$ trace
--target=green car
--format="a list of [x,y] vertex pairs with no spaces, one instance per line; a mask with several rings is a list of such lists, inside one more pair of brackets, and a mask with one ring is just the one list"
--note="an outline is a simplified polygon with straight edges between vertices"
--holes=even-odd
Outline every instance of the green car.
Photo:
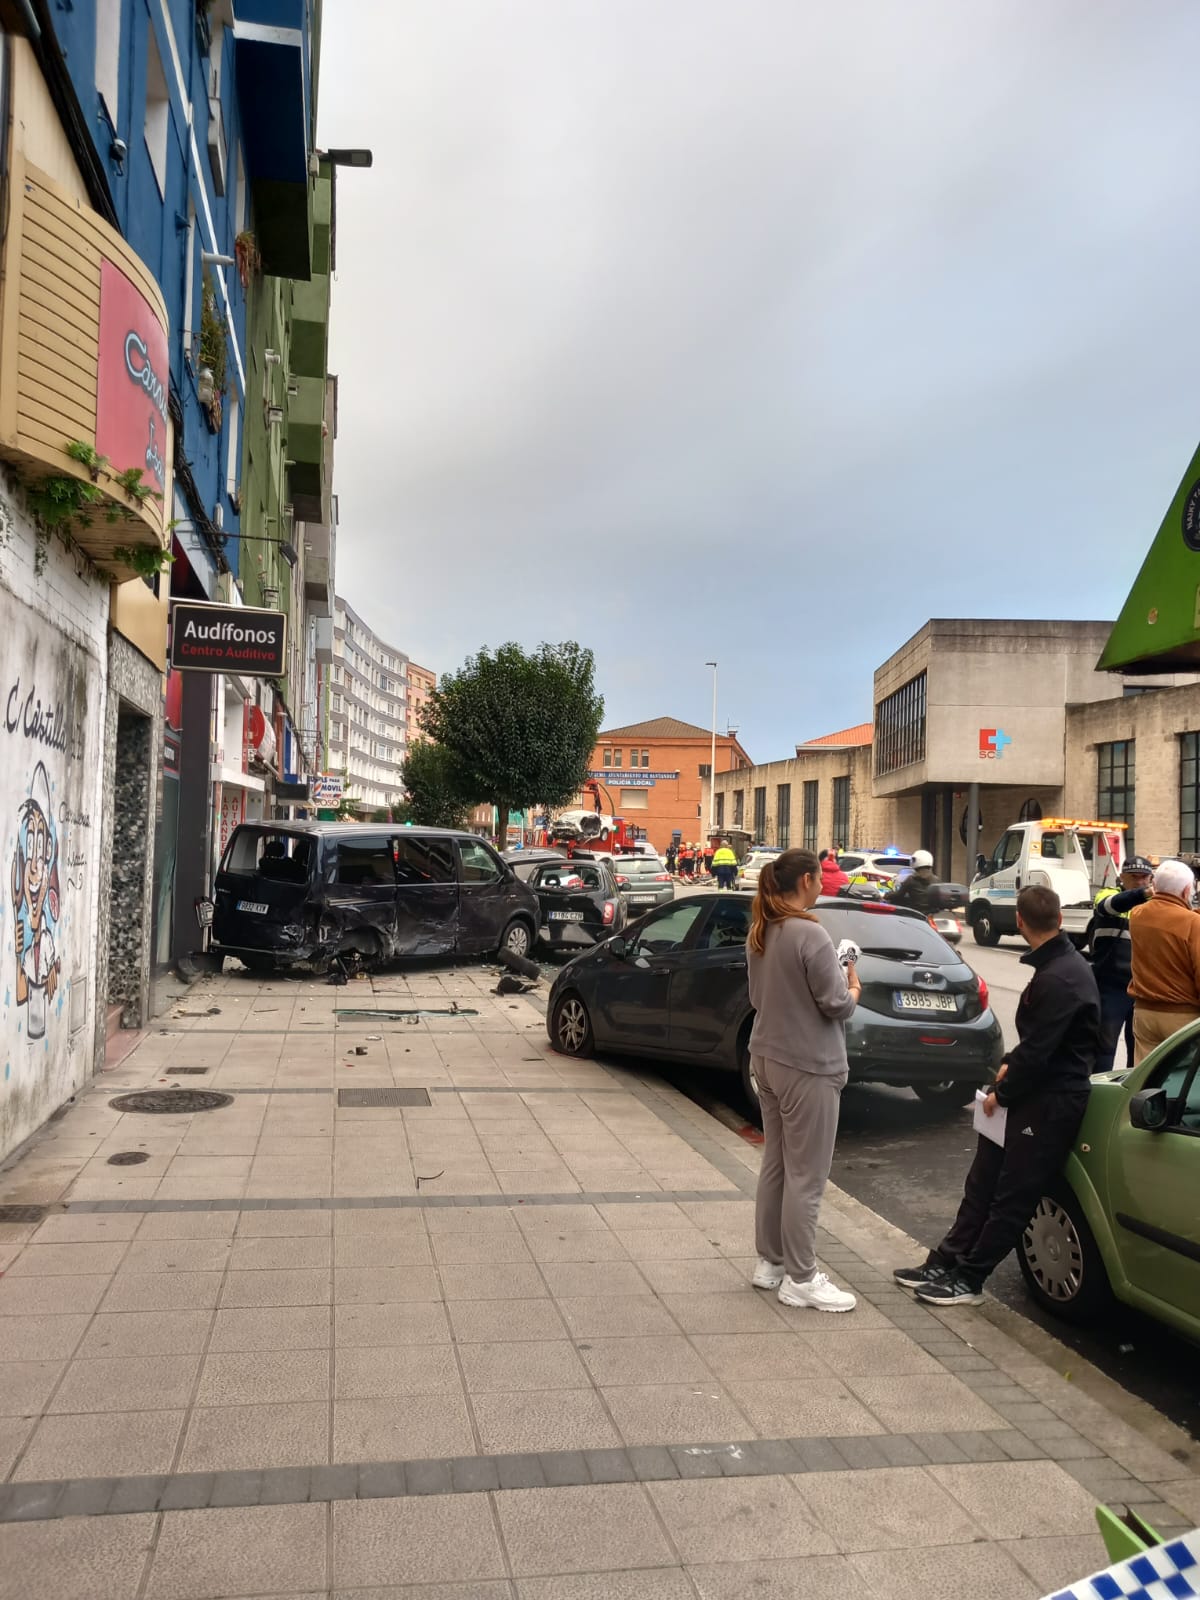
[[1042,1198],[1018,1248],[1020,1265],[1031,1293],[1043,1308],[1072,1321],[1087,1322],[1101,1313],[1114,1297],[1200,1342],[1200,1021],[1181,1029],[1132,1070],[1097,1075],[1079,1134],[1057,1185]]

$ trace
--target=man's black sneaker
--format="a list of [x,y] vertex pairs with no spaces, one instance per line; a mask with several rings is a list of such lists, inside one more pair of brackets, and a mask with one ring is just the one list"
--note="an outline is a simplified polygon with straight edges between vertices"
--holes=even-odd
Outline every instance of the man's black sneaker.
[[977,1305],[983,1302],[982,1289],[960,1273],[945,1273],[936,1281],[917,1287],[915,1293],[918,1300],[931,1305]]
[[936,1264],[924,1264],[914,1267],[900,1267],[893,1270],[893,1280],[904,1288],[915,1290],[926,1285],[941,1281],[947,1275],[947,1268]]

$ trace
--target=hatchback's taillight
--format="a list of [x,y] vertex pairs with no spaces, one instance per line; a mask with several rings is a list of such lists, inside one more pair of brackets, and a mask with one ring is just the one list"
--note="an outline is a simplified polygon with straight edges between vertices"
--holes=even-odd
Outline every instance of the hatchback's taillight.
[[989,993],[987,984],[982,976],[977,976],[977,982],[981,1009],[987,1009],[989,1004]]
[[654,881],[669,883],[672,881],[669,873],[664,872],[655,875]]
[[604,925],[611,925],[614,920],[615,914],[615,903],[612,901],[605,901],[603,911],[603,921]]

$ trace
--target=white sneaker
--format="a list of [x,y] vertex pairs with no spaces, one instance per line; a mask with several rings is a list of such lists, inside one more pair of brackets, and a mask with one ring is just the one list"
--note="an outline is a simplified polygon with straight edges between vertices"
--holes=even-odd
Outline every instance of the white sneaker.
[[753,1287],[770,1290],[779,1289],[786,1276],[783,1266],[771,1263],[765,1258],[760,1257],[752,1277]]
[[857,1303],[855,1295],[839,1288],[822,1272],[818,1271],[813,1278],[805,1282],[798,1282],[785,1274],[777,1298],[784,1305],[837,1313],[851,1312]]

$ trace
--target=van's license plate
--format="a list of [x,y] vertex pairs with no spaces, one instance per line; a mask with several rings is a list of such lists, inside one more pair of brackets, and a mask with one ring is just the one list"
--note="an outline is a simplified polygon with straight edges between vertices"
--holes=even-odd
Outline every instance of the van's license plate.
[[584,918],[584,913],[577,911],[564,911],[552,910],[547,913],[547,919],[551,921],[582,922]]
[[237,911],[262,915],[267,913],[269,909],[268,905],[264,903],[242,900],[237,903]]
[[954,1012],[956,1008],[956,1001],[953,995],[907,990],[894,991],[894,1002],[898,1010],[916,1012]]

